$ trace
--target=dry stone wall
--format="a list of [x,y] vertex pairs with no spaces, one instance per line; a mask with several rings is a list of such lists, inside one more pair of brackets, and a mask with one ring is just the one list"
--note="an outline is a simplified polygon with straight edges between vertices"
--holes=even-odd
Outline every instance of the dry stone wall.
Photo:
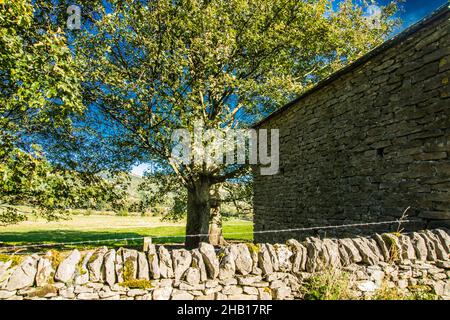
[[[276,175],[262,176],[258,167],[254,172],[254,222],[256,231],[391,220],[397,219],[409,205],[408,215],[419,221],[405,225],[410,231],[428,228],[450,227],[450,10],[445,8],[421,25],[380,50],[341,72],[258,125],[257,128],[279,129],[280,143],[280,171]],[[387,231],[384,226],[374,227],[327,230],[327,236],[358,235]],[[255,233],[255,242],[280,242],[299,235],[286,233]]]
[[256,244],[244,243],[234,244],[217,250],[210,244],[202,243],[198,249],[189,250],[179,249],[169,251],[163,246],[150,245],[147,253],[125,248],[116,250],[103,247],[83,253],[75,249],[62,257],[55,250],[40,256],[36,254],[24,257],[21,262],[14,265],[14,259],[0,263],[0,299],[66,299],[89,300],[95,299],[176,300],[228,299],[239,300],[303,299],[306,292],[304,285],[310,278],[332,269],[348,273],[352,296],[358,298],[371,298],[383,287],[398,288],[406,293],[419,286],[427,286],[443,299],[450,299],[450,235],[448,230],[437,229],[406,234],[376,234],[370,237],[331,239],[308,238],[302,242],[292,239],[283,244]]

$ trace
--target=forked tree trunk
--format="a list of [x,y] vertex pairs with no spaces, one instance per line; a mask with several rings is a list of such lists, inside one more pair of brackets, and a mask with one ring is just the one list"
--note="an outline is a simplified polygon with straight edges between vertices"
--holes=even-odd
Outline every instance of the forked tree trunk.
[[211,198],[210,202],[211,204],[211,216],[209,230],[209,242],[213,245],[218,245],[222,246],[227,244],[223,236],[222,227],[222,218],[220,210],[220,196],[216,189]]
[[[210,193],[211,185],[207,178],[200,177],[191,188],[188,188],[187,211],[186,237],[185,242],[185,247],[189,249],[197,248],[200,242],[208,242],[208,238],[210,213]],[[194,236],[200,234],[205,236]]]

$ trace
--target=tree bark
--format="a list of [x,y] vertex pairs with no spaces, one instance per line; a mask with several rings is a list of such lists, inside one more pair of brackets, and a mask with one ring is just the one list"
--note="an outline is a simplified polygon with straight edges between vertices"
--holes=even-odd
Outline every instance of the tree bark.
[[[185,247],[188,249],[198,248],[200,242],[209,242],[208,234],[209,232],[210,208],[210,194],[211,184],[206,177],[201,177],[190,187],[188,187],[187,212],[186,237],[185,242]],[[204,236],[195,236],[200,234]]]
[[218,245],[222,246],[227,244],[223,236],[222,229],[222,218],[220,210],[220,195],[216,189],[211,197],[210,201],[211,205],[211,217],[209,229],[209,242],[213,245]]

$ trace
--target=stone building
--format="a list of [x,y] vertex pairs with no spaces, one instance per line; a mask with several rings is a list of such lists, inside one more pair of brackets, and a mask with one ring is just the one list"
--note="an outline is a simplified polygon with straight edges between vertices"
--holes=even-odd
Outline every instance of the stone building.
[[[450,26],[450,9],[444,7],[333,75],[257,124],[253,128],[280,129],[280,169],[277,175],[260,175],[260,170],[254,170],[254,231],[385,221],[398,219],[408,206],[407,215],[416,221],[401,226],[407,229],[415,229],[450,226]],[[399,227],[395,225],[378,225],[322,230],[327,235],[363,234],[395,230]],[[293,232],[255,233],[255,241],[281,241],[292,237],[301,238],[317,231],[297,231]]]

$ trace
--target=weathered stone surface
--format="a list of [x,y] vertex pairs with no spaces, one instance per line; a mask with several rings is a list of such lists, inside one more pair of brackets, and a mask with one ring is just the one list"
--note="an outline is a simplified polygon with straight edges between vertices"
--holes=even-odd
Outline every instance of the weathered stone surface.
[[155,245],[151,244],[148,246],[147,259],[148,257],[149,268],[150,278],[155,279],[159,279],[160,277],[159,257],[158,256]]
[[154,290],[152,294],[153,296],[153,300],[169,300],[171,296],[173,288],[171,287],[162,287]]
[[292,262],[292,271],[296,273],[299,272],[303,271],[306,269],[307,249],[301,243],[294,239],[291,239],[286,242],[288,246],[290,246],[291,250],[293,253],[293,258],[291,258]]
[[138,252],[138,269],[137,278],[140,279],[149,280],[149,265],[146,256],[147,255],[143,252]]
[[123,263],[123,270],[124,280],[126,281],[132,279],[136,279],[137,277],[138,265],[137,258],[138,260],[138,254],[137,250],[125,249],[125,247],[122,251]]
[[191,285],[195,285],[199,284],[201,279],[200,275],[200,271],[198,268],[190,267],[186,270],[185,274],[185,278],[184,276],[186,282]]
[[431,231],[438,237],[441,242],[442,246],[446,249],[447,254],[450,253],[450,237],[449,233],[442,229],[436,229]]
[[74,279],[74,283],[78,285],[80,285],[85,284],[89,282],[89,275],[88,264],[94,252],[90,251],[86,253],[82,259],[81,265],[78,266],[75,271]]
[[159,254],[159,268],[160,276],[163,278],[171,278],[174,276],[172,259],[170,254],[168,250],[163,246],[160,246],[158,250]]
[[363,262],[369,265],[374,265],[378,263],[379,262],[379,258],[372,251],[368,245],[364,238],[356,238],[352,240],[355,246],[358,250],[361,255]]
[[8,299],[14,296],[15,296],[16,292],[15,290],[11,291],[4,290],[0,290],[0,299]]
[[205,243],[201,242],[203,243],[200,243],[199,250],[202,255],[203,259],[208,275],[209,278],[214,279],[219,276],[219,261],[216,255],[214,248],[211,244]]
[[413,232],[411,237],[411,241],[415,251],[415,254],[418,260],[425,261],[427,260],[427,254],[428,256],[426,243],[425,241],[417,232]]
[[177,250],[173,250],[172,253],[172,257],[174,273],[175,279],[176,281],[181,279],[184,273],[190,266],[192,261],[192,257],[190,252],[184,249],[181,249]]
[[328,265],[329,259],[327,251],[324,248],[323,243],[320,239],[311,237],[312,238],[307,238],[306,246],[307,250],[307,256],[308,256],[306,264],[306,270],[309,272],[313,272],[322,270]]
[[379,287],[375,282],[371,281],[365,281],[361,282],[357,285],[358,289],[364,292],[374,292],[379,289]]
[[235,266],[235,257],[230,249],[231,248],[225,248],[222,252],[222,258],[220,259],[219,266],[219,274],[218,276],[220,280],[223,280],[228,279],[234,277],[236,269]]
[[287,272],[291,270],[292,270],[292,264],[290,260],[293,254],[292,252],[287,245],[279,244],[273,246],[276,253],[277,261],[278,259],[279,269],[281,271]]
[[124,282],[123,271],[123,262],[124,264],[123,255],[123,248],[119,248],[116,253],[115,256],[115,270],[117,281],[118,283]]
[[436,249],[433,241],[428,238],[427,235],[421,232],[418,232],[419,236],[423,239],[427,248],[427,260],[429,261],[433,261],[437,260]]
[[205,282],[203,281],[207,281],[207,274],[206,267],[203,260],[202,255],[198,249],[193,249],[191,253],[192,253],[192,264],[191,262],[192,267],[198,269],[199,271],[200,277],[200,281]]
[[191,294],[187,292],[179,290],[174,289],[171,296],[171,300],[193,300],[194,298],[195,297]]
[[433,242],[435,247],[436,253],[437,258],[441,260],[447,260],[448,258],[448,252],[447,254],[448,249],[444,248],[438,236],[429,230],[426,230],[425,233],[428,238]]
[[259,267],[262,271],[263,275],[271,274],[274,270],[273,269],[272,260],[268,249],[266,245],[265,244],[261,244],[259,249],[258,256],[258,265]]
[[116,254],[116,250],[112,249],[105,253],[104,258],[104,266],[103,264],[104,270],[105,282],[110,286],[114,285],[116,281],[116,271],[115,266]]
[[93,253],[89,260],[87,265],[89,272],[89,280],[93,282],[103,282],[104,278],[103,271],[102,265],[103,267],[103,262],[105,253],[108,251],[107,247],[101,247]]
[[399,241],[402,248],[402,260],[412,260],[416,259],[415,250],[413,246],[410,238],[406,235],[400,235],[399,237]]
[[77,295],[77,299],[82,300],[97,300],[99,299],[99,295],[96,293],[81,293]]
[[75,249],[70,254],[70,255],[61,262],[58,267],[55,276],[55,280],[63,282],[68,282],[72,280],[76,269],[79,262],[81,258],[81,255],[79,251]]
[[349,258],[350,263],[357,263],[362,262],[362,258],[360,254],[358,249],[355,246],[351,239],[346,238],[338,240],[338,245],[343,247],[347,253]]
[[383,260],[385,261],[389,261],[390,259],[390,251],[388,247],[380,234],[375,234],[374,237],[373,237],[377,244],[379,248],[381,253],[383,256]]
[[273,245],[268,243],[266,245],[271,261],[273,270],[275,271],[279,271],[280,268],[277,254]]
[[277,300],[283,300],[290,296],[291,294],[291,290],[289,287],[285,286],[281,286],[272,290],[273,293],[273,297]]
[[235,258],[235,267],[238,274],[245,275],[251,273],[253,265],[253,261],[249,250],[247,245],[243,243],[238,243],[240,244],[232,244],[230,247],[231,252]]
[[52,266],[51,261],[45,257],[41,257],[38,262],[37,266],[37,270],[35,280],[36,282],[36,286],[40,287],[43,286],[48,283],[53,281],[53,279],[55,271]]
[[329,256],[329,261],[328,263],[332,266],[338,268],[341,266],[341,261],[339,251],[338,243],[329,239],[324,239],[323,242],[324,250],[327,250],[328,258]]

